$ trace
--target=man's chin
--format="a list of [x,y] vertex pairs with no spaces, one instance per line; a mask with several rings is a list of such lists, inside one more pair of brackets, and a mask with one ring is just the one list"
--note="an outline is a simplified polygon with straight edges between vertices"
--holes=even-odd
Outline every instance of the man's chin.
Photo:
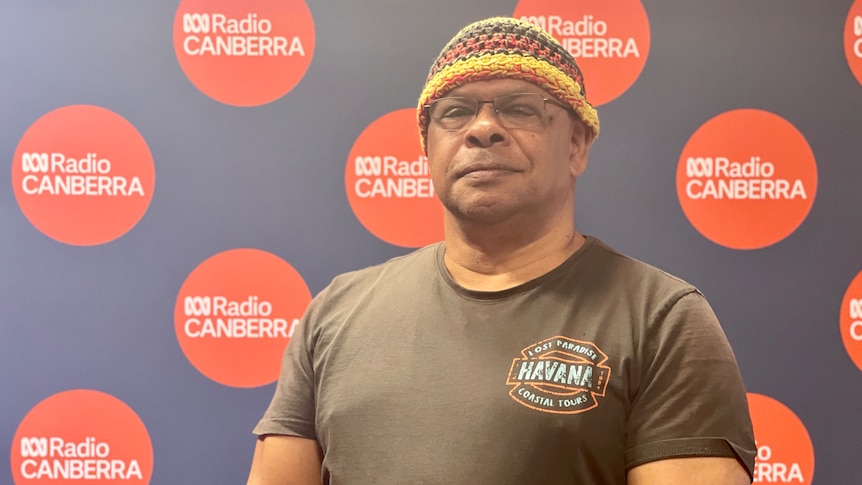
[[512,218],[518,211],[511,205],[492,197],[477,197],[469,201],[461,201],[452,205],[443,204],[456,220],[463,223],[474,224],[486,224],[486,225],[503,223]]

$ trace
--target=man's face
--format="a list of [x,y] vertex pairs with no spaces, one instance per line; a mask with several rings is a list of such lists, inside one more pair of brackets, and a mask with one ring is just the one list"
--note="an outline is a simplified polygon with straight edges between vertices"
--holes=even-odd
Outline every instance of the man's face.
[[[546,219],[573,204],[575,178],[585,169],[592,136],[588,128],[565,109],[549,103],[545,107],[545,117],[539,125],[528,129],[504,128],[489,103],[480,105],[478,115],[459,131],[446,131],[430,120],[427,139],[427,151],[434,188],[443,204],[456,219],[488,223],[501,222],[515,216]],[[471,83],[452,90],[446,95],[489,101],[499,96],[514,93],[538,93],[547,98],[552,98],[547,92],[533,84],[520,80],[503,79]]]

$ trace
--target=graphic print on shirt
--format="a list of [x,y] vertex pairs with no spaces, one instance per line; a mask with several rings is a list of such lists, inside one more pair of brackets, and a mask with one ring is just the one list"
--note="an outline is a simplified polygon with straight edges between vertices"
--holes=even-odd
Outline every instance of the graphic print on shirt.
[[524,348],[521,352],[523,358],[514,358],[506,384],[514,386],[508,394],[517,402],[529,408],[543,412],[559,414],[576,414],[595,408],[599,404],[596,398],[604,396],[611,373],[611,368],[603,364],[609,359],[594,343],[576,340],[561,336],[556,336],[538,342]]

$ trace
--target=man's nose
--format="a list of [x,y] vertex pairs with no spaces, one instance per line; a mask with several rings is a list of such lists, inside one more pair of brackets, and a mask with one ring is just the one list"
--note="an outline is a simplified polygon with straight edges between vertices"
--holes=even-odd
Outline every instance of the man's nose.
[[508,143],[509,139],[509,133],[503,126],[491,102],[480,103],[478,111],[475,117],[468,125],[465,131],[465,143],[469,146],[488,147],[496,143]]

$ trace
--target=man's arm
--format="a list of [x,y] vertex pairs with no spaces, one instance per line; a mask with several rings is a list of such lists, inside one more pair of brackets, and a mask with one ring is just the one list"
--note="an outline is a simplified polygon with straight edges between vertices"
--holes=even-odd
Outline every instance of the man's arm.
[[751,481],[746,470],[736,458],[714,457],[693,457],[691,458],[681,458],[665,459],[646,463],[632,468],[627,475],[627,481],[629,485],[749,485]]
[[248,480],[246,485],[321,485],[321,476],[322,454],[316,441],[311,439],[281,435],[266,435],[260,437],[256,442],[251,469]]

